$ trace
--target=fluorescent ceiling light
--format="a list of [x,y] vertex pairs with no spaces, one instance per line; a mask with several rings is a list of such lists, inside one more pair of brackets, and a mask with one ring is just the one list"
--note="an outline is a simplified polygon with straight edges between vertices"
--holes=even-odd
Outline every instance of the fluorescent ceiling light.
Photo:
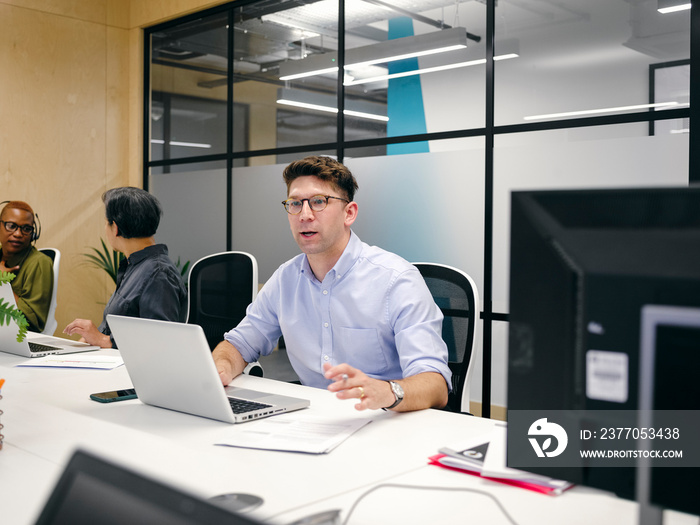
[[[467,47],[466,29],[457,27],[425,34],[390,40],[367,46],[347,49],[345,53],[345,69],[354,69],[380,63],[386,63],[398,60],[447,52]],[[291,60],[280,64],[280,80],[286,81],[338,71],[336,51],[317,55],[312,55],[301,60]]]
[[691,9],[691,5],[692,4],[688,3],[687,4],[677,5],[679,6],[674,6],[666,8],[659,8],[658,11],[659,13],[666,14],[679,11],[687,10]]
[[[325,112],[338,114],[338,109],[334,107],[325,106],[282,99],[277,99],[278,104]],[[349,110],[344,110],[344,115],[354,116],[367,119],[388,122],[389,118],[384,116]]]
[[[209,149],[213,146],[211,144],[186,142],[170,141],[168,145],[175,146],[188,147]],[[151,139],[151,143],[156,144],[165,144],[165,141],[161,139]]]
[[684,2],[681,0],[658,0],[658,9],[657,9],[659,13],[666,14],[691,9],[691,2]]
[[[334,96],[324,94],[284,88],[278,89],[278,104],[337,114],[336,99]],[[344,110],[344,115],[346,115],[378,121],[386,122],[390,119],[386,116],[386,106],[367,101],[347,100]]]
[[381,58],[370,59],[363,62],[359,62],[348,64],[346,64],[345,69],[348,70],[363,68],[371,65],[419,57],[442,53],[465,48],[467,44],[455,44],[432,49],[420,50],[392,56]]
[[[409,71],[366,78],[352,80],[344,82],[344,85],[349,86],[394,79],[399,78],[430,73],[447,70],[479,65],[486,63],[486,59],[478,59],[474,60],[432,67]],[[494,61],[509,59],[520,56],[511,52],[510,54],[494,57]]]
[[331,67],[294,74],[285,75],[280,77],[279,79],[284,81],[293,80],[306,77],[319,75],[337,72],[338,68],[337,66],[331,66]]
[[564,117],[577,116],[596,114],[614,112],[635,110],[657,108],[666,108],[675,107],[681,105],[677,102],[667,102],[663,103],[646,104],[617,107],[606,108],[586,110],[567,112],[549,114],[530,116],[524,117],[524,120],[531,120],[548,119]]
[[509,53],[507,54],[494,56],[494,61],[505,60],[519,57],[519,54],[515,53]]

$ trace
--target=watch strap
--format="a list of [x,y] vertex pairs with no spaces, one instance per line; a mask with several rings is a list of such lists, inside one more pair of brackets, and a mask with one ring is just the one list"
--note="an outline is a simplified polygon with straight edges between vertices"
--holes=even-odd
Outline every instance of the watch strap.
[[395,397],[395,402],[389,406],[388,407],[384,407],[383,410],[389,410],[395,407],[403,401],[403,397],[399,397],[394,388],[395,383],[392,381],[386,381],[390,384],[391,390]]

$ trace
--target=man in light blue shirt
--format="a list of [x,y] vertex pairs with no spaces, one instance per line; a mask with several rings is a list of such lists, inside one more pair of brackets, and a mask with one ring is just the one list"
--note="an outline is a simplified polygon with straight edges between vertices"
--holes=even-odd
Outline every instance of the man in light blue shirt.
[[329,389],[341,399],[358,398],[358,410],[386,408],[402,412],[446,405],[451,376],[447,361],[447,348],[441,337],[442,316],[418,270],[399,256],[365,244],[352,232],[351,226],[357,217],[358,205],[353,200],[357,185],[355,178],[345,166],[329,157],[312,156],[292,163],[283,171],[289,197],[283,203],[288,215],[291,231],[303,253],[279,267],[249,307],[245,318],[214,350],[213,355],[224,386],[242,372],[246,364],[272,352],[280,336],[284,335],[290,362],[304,385]]

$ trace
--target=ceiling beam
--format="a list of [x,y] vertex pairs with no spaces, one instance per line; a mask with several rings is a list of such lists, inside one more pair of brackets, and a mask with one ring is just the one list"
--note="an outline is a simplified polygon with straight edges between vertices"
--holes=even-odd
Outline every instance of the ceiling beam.
[[[365,2],[380,6],[404,15],[421,22],[440,29],[448,29],[452,27],[439,20],[435,20],[391,4],[381,0],[364,0]],[[478,42],[482,39],[480,36],[467,32],[467,38]]]

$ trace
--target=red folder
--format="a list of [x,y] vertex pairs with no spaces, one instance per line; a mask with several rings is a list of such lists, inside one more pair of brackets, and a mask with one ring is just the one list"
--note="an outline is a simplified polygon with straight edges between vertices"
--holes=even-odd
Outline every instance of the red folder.
[[429,464],[435,465],[447,469],[472,475],[500,483],[523,488],[544,494],[555,496],[561,494],[573,485],[569,485],[565,488],[557,488],[538,484],[532,482],[514,479],[483,476],[480,472],[466,468],[462,469],[454,466],[449,466],[442,463],[441,458],[449,457],[444,454],[437,454],[429,457]]

